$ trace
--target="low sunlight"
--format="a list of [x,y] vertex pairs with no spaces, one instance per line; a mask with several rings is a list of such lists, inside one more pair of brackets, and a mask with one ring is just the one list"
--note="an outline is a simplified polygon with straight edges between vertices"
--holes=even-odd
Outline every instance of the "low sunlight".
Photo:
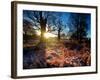
[[36,31],[37,35],[40,36],[41,35],[41,31]]
[[45,38],[56,37],[58,36],[51,33],[47,32],[44,34],[44,35]]
[[[44,32],[44,37],[47,38],[53,37],[57,37],[57,35],[47,32],[45,34]],[[37,35],[40,36],[41,35],[41,31],[37,31]]]

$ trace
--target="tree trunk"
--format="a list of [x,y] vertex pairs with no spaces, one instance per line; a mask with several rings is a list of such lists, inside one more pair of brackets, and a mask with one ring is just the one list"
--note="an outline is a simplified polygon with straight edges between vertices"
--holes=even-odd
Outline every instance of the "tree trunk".
[[59,28],[58,31],[58,40],[60,40],[61,36],[60,37],[61,28]]
[[46,31],[46,25],[47,19],[44,19],[42,15],[42,12],[40,12],[40,20],[41,32],[41,41],[45,41],[44,35]]

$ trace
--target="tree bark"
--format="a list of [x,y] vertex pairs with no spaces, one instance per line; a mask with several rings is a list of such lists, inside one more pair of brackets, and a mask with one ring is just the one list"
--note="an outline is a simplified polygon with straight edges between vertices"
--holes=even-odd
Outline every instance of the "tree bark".
[[58,31],[58,40],[62,39],[61,38],[60,34],[61,30],[61,28],[59,28]]
[[41,41],[44,41],[45,40],[44,35],[46,31],[46,25],[47,19],[44,19],[42,15],[42,12],[40,12],[40,20],[41,32]]

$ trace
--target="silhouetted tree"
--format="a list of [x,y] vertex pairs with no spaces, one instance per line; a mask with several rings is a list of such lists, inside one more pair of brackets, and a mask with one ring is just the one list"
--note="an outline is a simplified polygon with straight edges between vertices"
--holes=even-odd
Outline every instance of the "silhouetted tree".
[[72,33],[71,37],[72,39],[76,39],[80,41],[85,38],[86,38],[87,34],[87,25],[88,27],[87,22],[87,14],[79,13],[71,13],[69,19],[70,32]]
[[61,32],[65,29],[66,25],[65,26],[63,19],[62,21],[62,17],[63,13],[57,13],[55,17],[52,22],[53,26],[51,30],[52,31],[57,31],[58,39],[59,41],[61,38]]
[[63,31],[64,27],[64,26],[61,20],[58,20],[57,24],[56,24],[58,32],[58,40],[62,39],[61,38],[61,32]]
[[63,13],[55,12],[41,11],[24,11],[24,16],[27,16],[30,20],[31,22],[32,20],[33,27],[38,30],[40,29],[41,31],[41,41],[42,41],[46,40],[44,38],[44,34],[46,31],[46,27],[48,27],[48,31],[51,32],[56,31],[59,33],[57,34],[58,36],[59,41],[61,37],[61,33],[65,27],[64,23],[62,19],[62,17]]
[[24,16],[27,16],[30,20],[31,22],[32,20],[33,27],[38,30],[40,29],[41,31],[41,39],[40,37],[41,41],[42,41],[46,40],[44,38],[44,34],[46,31],[47,24],[50,28],[52,24],[53,26],[53,22],[55,19],[54,20],[55,16],[56,15],[52,14],[52,12],[36,11],[24,11]]
[[44,12],[40,12],[40,20],[41,32],[41,41],[44,41],[45,37],[44,39],[44,34],[46,31],[47,18],[44,19],[42,15],[43,13]]

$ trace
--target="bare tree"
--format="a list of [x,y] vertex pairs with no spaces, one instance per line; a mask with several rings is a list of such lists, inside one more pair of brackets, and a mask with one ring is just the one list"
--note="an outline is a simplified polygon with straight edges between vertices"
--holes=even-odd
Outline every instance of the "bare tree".
[[45,31],[46,33],[46,29],[47,25],[49,30],[47,31],[51,32],[54,31],[58,31],[58,35],[57,33],[59,41],[61,37],[61,32],[62,32],[65,26],[63,23],[63,20],[61,18],[62,13],[57,12],[53,12],[39,11],[25,11],[25,15],[26,14],[25,16],[27,16],[33,21],[32,24],[33,24],[33,28],[38,29],[36,30],[40,29],[41,31],[41,41],[44,41],[45,40],[44,35]]
[[69,19],[69,23],[68,24],[70,27],[70,32],[72,33],[71,37],[72,39],[76,39],[80,41],[81,40],[85,38],[86,38],[87,34],[87,30],[86,32],[87,28],[87,22],[86,17],[87,19],[87,14],[77,13],[71,13]]

